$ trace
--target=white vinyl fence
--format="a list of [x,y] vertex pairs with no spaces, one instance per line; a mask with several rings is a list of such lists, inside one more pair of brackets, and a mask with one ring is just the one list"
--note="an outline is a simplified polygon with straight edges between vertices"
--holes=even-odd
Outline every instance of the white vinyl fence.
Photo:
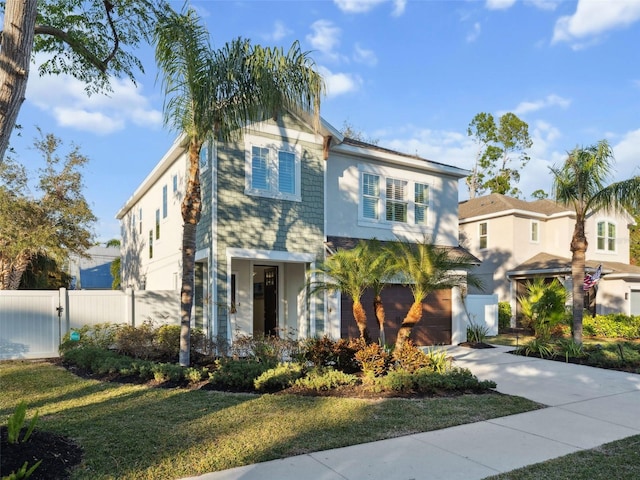
[[39,291],[0,291],[0,359],[39,358],[57,357],[59,345],[63,336],[69,331],[87,325],[94,325],[100,323],[121,323],[136,326],[147,320],[167,324],[180,324],[180,304],[179,293],[175,291],[146,291],[72,290],[61,289],[56,291],[47,290]]
[[498,318],[498,296],[495,294],[491,295],[467,295],[465,299],[466,309],[469,317],[468,322],[476,325],[485,326],[488,330],[487,335],[494,336],[498,334],[498,329],[499,325]]

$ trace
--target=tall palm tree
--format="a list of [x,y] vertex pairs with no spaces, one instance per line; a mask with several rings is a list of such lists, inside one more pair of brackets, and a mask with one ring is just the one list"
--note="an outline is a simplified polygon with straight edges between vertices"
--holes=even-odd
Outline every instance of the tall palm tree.
[[576,219],[570,247],[572,254],[571,262],[573,318],[572,322],[573,338],[576,343],[582,343],[582,324],[584,305],[583,281],[585,273],[585,262],[588,243],[585,232],[585,221],[588,216],[600,210],[608,210],[619,211],[623,209],[635,210],[640,206],[640,177],[636,176],[630,179],[607,185],[614,159],[612,150],[606,140],[601,140],[597,144],[572,150],[562,166],[550,168],[554,177],[553,189],[556,201],[570,207],[575,211]]
[[165,122],[182,135],[188,152],[188,182],[181,208],[183,220],[181,310],[180,365],[189,366],[191,312],[193,304],[193,291],[197,225],[201,214],[201,194],[199,164],[200,151],[206,141],[226,141],[253,122],[274,118],[285,108],[297,112],[313,112],[315,127],[319,124],[320,97],[324,90],[323,82],[308,54],[301,51],[296,41],[285,55],[282,49],[253,46],[248,40],[236,39],[217,51],[211,50],[208,32],[192,8],[183,13],[172,12],[158,22],[155,30],[156,56],[166,98],[164,108]]
[[370,339],[367,323],[367,316],[361,301],[363,293],[369,286],[369,280],[370,276],[368,266],[360,257],[360,246],[350,250],[339,249],[329,257],[315,270],[310,275],[310,293],[315,293],[321,291],[338,291],[350,297],[353,303],[352,310],[361,338],[368,343]]
[[467,272],[477,265],[471,256],[445,248],[436,246],[425,240],[415,244],[402,241],[393,242],[389,247],[391,255],[395,257],[397,271],[411,291],[414,300],[398,331],[395,348],[399,350],[409,337],[414,326],[423,318],[423,302],[430,293],[436,290],[448,289],[458,286],[469,284],[480,287],[478,278]]

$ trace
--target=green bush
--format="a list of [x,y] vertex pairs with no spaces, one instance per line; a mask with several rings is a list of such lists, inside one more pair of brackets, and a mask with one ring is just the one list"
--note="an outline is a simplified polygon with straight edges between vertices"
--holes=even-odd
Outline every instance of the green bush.
[[357,376],[330,367],[325,368],[316,368],[311,370],[303,377],[296,380],[295,385],[300,387],[318,391],[327,391],[341,386],[354,385],[358,383],[359,381]]
[[122,354],[134,358],[149,359],[153,358],[155,350],[154,339],[156,330],[151,321],[146,321],[138,327],[127,325],[122,326],[117,331],[115,341],[115,349]]
[[565,321],[567,314],[565,306],[567,296],[567,292],[564,286],[555,277],[551,282],[547,282],[543,277],[536,277],[531,281],[527,281],[526,286],[527,290],[527,294],[518,298],[523,315],[523,325],[533,327],[535,336],[544,340],[548,340],[557,325],[561,324]]
[[171,363],[155,363],[152,368],[154,380],[158,382],[164,382],[168,381],[175,382],[180,382],[183,378],[183,369],[180,365]]
[[309,338],[301,341],[299,357],[301,361],[308,362],[317,367],[331,367],[349,373],[353,373],[360,370],[359,366],[355,358],[355,353],[361,346],[357,343],[342,339],[335,341],[326,336],[321,337]]
[[383,376],[388,372],[390,364],[390,356],[383,347],[376,343],[372,343],[363,347],[355,353],[355,359],[360,365],[361,369],[365,376],[370,378]]
[[407,340],[400,348],[393,351],[394,369],[399,370],[403,370],[412,373],[417,370],[431,365],[431,358],[427,354],[417,347],[415,345],[411,340]]
[[485,341],[487,336],[489,332],[489,328],[485,325],[478,324],[470,322],[466,329],[467,337],[467,341],[472,342],[481,343]]
[[640,316],[630,316],[622,314],[610,314],[606,315],[597,315],[594,317],[587,315],[583,317],[583,333],[587,336],[609,338],[620,338],[633,339],[640,338]]
[[[74,329],[63,336],[62,342],[59,348],[59,352],[63,354],[67,351],[75,348],[88,346],[101,348],[106,350],[112,348],[115,342],[117,330],[123,326],[121,324],[101,323],[93,325],[85,325],[79,329]],[[80,339],[75,341],[70,338],[72,332],[76,332],[80,335]]]
[[511,319],[512,313],[511,304],[508,302],[498,302],[498,314],[499,332],[503,332],[511,327]]
[[210,375],[210,382],[217,387],[231,390],[254,391],[254,380],[258,378],[264,372],[273,367],[273,365],[251,359],[222,359],[215,362],[217,367]]
[[400,392],[408,392],[414,389],[415,378],[413,374],[406,370],[399,369],[388,372],[385,376],[376,379],[376,385],[380,387],[384,390]]
[[443,374],[452,368],[452,358],[447,355],[447,351],[443,349],[439,349],[431,347],[427,350],[426,355],[429,360],[429,368],[434,372]]
[[299,364],[286,362],[288,363],[281,363],[274,368],[272,368],[264,372],[254,380],[254,388],[259,391],[263,391],[272,392],[286,389],[292,385],[299,378],[303,375],[304,371],[303,366]]
[[541,338],[535,338],[521,346],[516,349],[516,353],[520,355],[528,356],[533,355],[537,355],[543,358],[549,358],[554,356],[554,351],[553,347],[548,340]]

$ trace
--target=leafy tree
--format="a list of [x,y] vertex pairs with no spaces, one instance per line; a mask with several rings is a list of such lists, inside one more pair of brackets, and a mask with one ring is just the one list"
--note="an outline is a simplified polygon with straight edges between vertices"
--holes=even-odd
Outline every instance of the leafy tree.
[[171,12],[160,19],[155,28],[156,56],[165,93],[165,122],[182,135],[188,152],[188,182],[181,209],[183,220],[180,364],[187,367],[190,363],[189,352],[191,310],[193,305],[193,293],[196,239],[196,229],[201,213],[199,154],[205,142],[215,140],[226,141],[245,129],[250,122],[270,119],[284,109],[314,113],[315,126],[319,125],[320,96],[324,88],[322,78],[314,69],[314,64],[307,53],[301,51],[298,42],[294,43],[286,54],[280,49],[255,46],[245,39],[236,39],[215,52],[210,48],[208,32],[192,9],[184,13]]
[[339,249],[324,261],[311,275],[310,290],[312,294],[321,291],[338,291],[350,297],[353,303],[352,312],[360,333],[360,337],[368,343],[371,340],[367,325],[367,317],[361,299],[364,292],[370,285],[370,270],[366,262],[362,261],[361,252],[364,244],[360,243],[356,248],[348,250],[344,249]]
[[110,91],[109,76],[126,76],[134,81],[134,70],[143,70],[141,62],[127,50],[138,46],[147,36],[155,22],[155,16],[169,8],[166,0],[22,0],[8,0],[0,2],[0,9],[5,16],[1,39],[0,62],[4,67],[0,71],[0,163],[4,156],[24,98],[33,54],[42,53],[48,58],[39,67],[39,75],[67,73],[84,82],[88,93]]
[[49,257],[43,253],[38,253],[34,257],[22,276],[19,287],[20,290],[47,290],[63,288],[69,288],[71,281],[70,275],[62,269],[57,261]]
[[42,195],[38,198],[28,197],[28,177],[25,169],[9,158],[0,165],[0,289],[17,289],[25,271],[39,254],[57,261],[64,261],[71,252],[82,256],[92,243],[91,227],[96,219],[82,193],[83,184],[80,170],[88,160],[74,146],[63,162],[56,153],[62,142],[50,133],[35,142],[35,146],[43,155],[46,165],[40,172],[38,188]]
[[380,139],[376,139],[365,136],[362,131],[361,131],[348,121],[345,120],[342,127],[341,131],[340,131],[343,136],[362,142],[367,143],[374,145],[378,145]]
[[541,189],[536,189],[531,195],[533,199],[540,200],[547,199],[549,195],[543,190]]
[[[530,161],[526,150],[533,145],[528,132],[528,124],[520,119],[514,113],[506,113],[500,117],[497,124],[492,114],[483,112],[477,114],[472,120],[467,130],[468,135],[473,137],[478,145],[478,149],[475,162],[471,173],[466,180],[469,190],[469,195],[472,199],[482,194],[487,189],[494,193],[514,196],[518,196],[520,192],[516,185],[520,179],[520,170]],[[517,155],[517,165],[513,167],[511,155]]]
[[480,282],[477,277],[467,272],[477,265],[469,255],[433,245],[426,240],[416,244],[400,241],[394,242],[388,247],[391,255],[396,261],[396,269],[413,295],[414,301],[403,321],[398,331],[395,348],[399,350],[408,339],[414,326],[422,319],[423,311],[423,303],[428,295],[435,290],[449,289],[454,287],[469,284],[480,287]]
[[553,191],[557,201],[573,209],[577,215],[570,245],[571,253],[573,318],[572,322],[573,338],[576,343],[582,344],[582,324],[584,305],[583,281],[585,273],[585,262],[588,243],[585,233],[585,221],[587,217],[600,210],[621,210],[636,211],[640,206],[640,176],[607,185],[614,159],[612,150],[606,140],[602,140],[596,144],[588,147],[578,147],[571,151],[561,167],[550,167],[554,177]]

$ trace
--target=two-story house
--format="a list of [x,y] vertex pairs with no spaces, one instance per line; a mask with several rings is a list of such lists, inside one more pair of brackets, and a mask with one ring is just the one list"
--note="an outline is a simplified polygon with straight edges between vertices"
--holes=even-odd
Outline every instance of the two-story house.
[[[319,131],[314,131],[308,119],[286,114],[275,120],[254,124],[231,143],[214,143],[202,149],[201,164],[203,211],[197,231],[195,325],[205,328],[211,335],[232,339],[237,335],[257,335],[283,332],[298,337],[326,334],[334,338],[351,335],[355,326],[348,301],[335,294],[310,295],[306,287],[308,274],[336,248],[347,248],[362,239],[422,241],[426,237],[445,247],[458,248],[458,180],[469,173],[465,170],[345,138],[324,120]],[[123,285],[149,289],[179,289],[181,232],[180,201],[184,186],[187,157],[184,145],[178,140],[117,214],[122,226]],[[425,305],[426,317],[418,343],[450,343],[464,340],[465,327],[459,291],[435,294]],[[390,322],[399,324],[406,312],[408,289],[399,286],[387,293],[391,308]],[[431,317],[438,318],[438,326],[429,325]]]
[[[569,208],[549,200],[526,201],[497,194],[492,194],[461,202],[459,206],[460,243],[483,262],[474,272],[483,280],[484,291],[496,293],[500,301],[511,302],[512,312],[520,313],[517,298],[526,292],[526,282],[536,276],[559,279],[571,292],[571,257],[570,244],[575,223],[575,213]],[[640,267],[629,265],[629,226],[634,220],[627,213],[599,212],[587,218],[585,227],[589,246],[587,252],[587,272],[592,272],[601,264],[603,274],[597,286],[585,292],[585,306],[594,313],[622,312],[628,314],[640,314]]]

